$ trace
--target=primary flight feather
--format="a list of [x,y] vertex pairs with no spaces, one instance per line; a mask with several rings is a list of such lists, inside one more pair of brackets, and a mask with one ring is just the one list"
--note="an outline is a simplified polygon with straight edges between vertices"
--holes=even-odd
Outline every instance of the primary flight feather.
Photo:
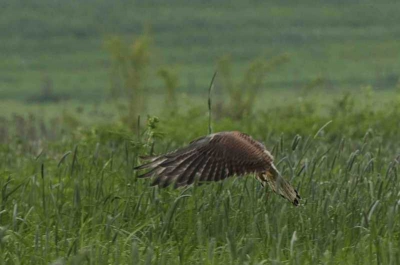
[[134,168],[138,170],[149,169],[149,171],[139,176],[143,178],[155,176],[155,178],[152,185],[157,185],[165,187],[173,183],[176,187],[189,185],[195,182],[196,178],[199,182],[210,181],[218,181],[233,176],[239,176],[254,173],[263,186],[269,185],[272,190],[297,206],[300,200],[299,194],[291,185],[288,181],[284,179],[274,165],[272,156],[263,144],[253,139],[249,135],[236,131],[231,132],[221,132],[208,135],[193,141],[187,146],[172,152],[155,157],[143,158],[147,163]]

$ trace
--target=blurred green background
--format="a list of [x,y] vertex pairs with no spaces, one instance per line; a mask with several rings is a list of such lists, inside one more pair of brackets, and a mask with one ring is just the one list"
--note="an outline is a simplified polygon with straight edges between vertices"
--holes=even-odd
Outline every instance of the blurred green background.
[[252,59],[259,56],[269,58],[286,53],[290,61],[269,74],[265,82],[265,89],[278,90],[300,89],[319,77],[323,79],[323,88],[332,91],[343,89],[356,89],[368,85],[380,90],[395,88],[399,81],[400,61],[400,9],[397,1],[247,1],[128,1],[120,0],[112,1],[98,0],[74,1],[46,0],[30,2],[17,1],[1,1],[0,7],[0,99],[24,101],[41,92],[49,81],[56,95],[83,102],[98,102],[108,98],[110,87],[110,59],[103,42],[114,35],[121,36],[131,43],[147,29],[151,38],[150,77],[147,83],[148,93],[159,93],[162,80],[151,76],[162,66],[174,67],[179,77],[179,91],[186,93],[205,93],[219,58],[228,54],[232,56],[234,76],[238,76]]

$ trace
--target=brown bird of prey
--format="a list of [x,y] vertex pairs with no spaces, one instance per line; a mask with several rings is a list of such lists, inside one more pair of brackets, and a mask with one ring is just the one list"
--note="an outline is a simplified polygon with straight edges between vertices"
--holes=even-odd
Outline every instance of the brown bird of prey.
[[287,199],[293,204],[297,206],[299,203],[300,197],[298,193],[287,180],[283,178],[273,163],[273,157],[263,144],[253,139],[248,135],[237,131],[231,132],[221,132],[202,137],[193,141],[187,146],[169,153],[154,157],[141,158],[147,162],[135,168],[136,170],[149,169],[151,170],[137,177],[142,178],[156,176],[152,184],[164,187],[174,183],[175,187],[190,185],[196,181],[202,182],[209,181],[218,181],[233,176],[242,176],[248,174],[255,173],[257,178],[263,186],[268,185],[276,193]]

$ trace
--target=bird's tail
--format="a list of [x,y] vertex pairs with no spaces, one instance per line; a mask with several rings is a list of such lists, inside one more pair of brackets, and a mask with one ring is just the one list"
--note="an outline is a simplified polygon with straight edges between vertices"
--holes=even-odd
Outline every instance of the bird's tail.
[[280,173],[272,163],[271,167],[264,176],[268,184],[273,191],[278,194],[290,201],[290,202],[296,206],[298,206],[301,198],[296,189],[294,189],[292,185],[286,180],[282,177]]

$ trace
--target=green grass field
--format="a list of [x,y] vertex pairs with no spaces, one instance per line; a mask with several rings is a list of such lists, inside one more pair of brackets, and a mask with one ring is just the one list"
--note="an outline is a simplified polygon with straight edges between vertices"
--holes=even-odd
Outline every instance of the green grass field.
[[[42,128],[36,125],[37,118],[8,120],[8,130],[15,133],[0,145],[0,175],[1,199],[0,220],[1,264],[398,264],[400,260],[400,192],[398,169],[400,149],[397,143],[400,111],[398,99],[390,100],[384,109],[371,108],[379,98],[373,94],[370,102],[355,109],[352,104],[353,96],[340,98],[331,105],[313,108],[313,100],[305,99],[289,108],[283,102],[267,111],[261,111],[241,120],[223,119],[212,122],[215,131],[239,129],[264,142],[274,155],[279,169],[298,189],[303,199],[300,207],[295,207],[262,187],[251,175],[210,184],[179,189],[149,187],[150,179],[137,179],[133,167],[138,164],[138,155],[163,152],[174,149],[207,132],[207,111],[197,108],[143,126],[132,131],[119,122],[110,122],[105,125],[81,125],[69,122],[66,118],[55,126]],[[55,136],[48,132],[58,129]]]
[[[83,101],[103,100],[109,92],[109,58],[104,47],[104,40],[111,35],[124,35],[128,41],[136,38],[149,26],[153,40],[151,61],[153,74],[160,67],[166,65],[176,67],[180,77],[180,90],[192,93],[202,91],[207,85],[215,69],[215,62],[222,56],[231,54],[235,64],[235,72],[240,74],[252,58],[263,56],[268,59],[284,53],[289,54],[289,62],[270,74],[266,81],[266,87],[276,89],[299,89],[319,76],[327,80],[325,87],[329,89],[357,88],[370,85],[377,89],[392,89],[399,80],[400,19],[398,15],[399,5],[396,1],[365,2],[351,1],[302,1],[296,4],[289,1],[253,1],[249,3],[234,1],[217,3],[197,1],[188,2],[179,0],[167,1],[112,1],[99,0],[76,3],[47,0],[33,3],[14,1],[1,4],[0,13],[0,71],[0,98],[23,100],[40,91],[44,75],[53,80],[55,92]],[[161,80],[152,77],[149,82],[151,92],[159,90]]]
[[[8,1],[0,5],[0,265],[29,264],[169,264],[400,264],[400,181],[399,176],[400,140],[400,56],[400,5],[395,1],[286,1],[180,1],[112,1],[101,0],[73,2],[44,0],[39,2]],[[186,145],[192,140],[209,132],[207,90],[214,71],[219,68],[211,98],[213,131],[239,130],[264,143],[274,156],[277,167],[298,190],[303,199],[297,208],[262,186],[252,175],[181,189],[150,187],[151,179],[139,179],[133,168],[141,163],[139,156],[164,153]],[[116,70],[105,44],[113,35],[121,36],[132,50],[146,27],[150,29],[149,61],[127,69],[133,72],[145,66],[148,71],[133,81]],[[160,79],[159,69],[173,70],[177,77],[177,86],[170,90]],[[219,63],[229,53],[232,57],[232,71],[229,79]],[[114,81],[126,91],[114,99],[109,95]],[[284,64],[270,65],[276,58],[284,58]],[[259,70],[265,60],[268,71]]]

